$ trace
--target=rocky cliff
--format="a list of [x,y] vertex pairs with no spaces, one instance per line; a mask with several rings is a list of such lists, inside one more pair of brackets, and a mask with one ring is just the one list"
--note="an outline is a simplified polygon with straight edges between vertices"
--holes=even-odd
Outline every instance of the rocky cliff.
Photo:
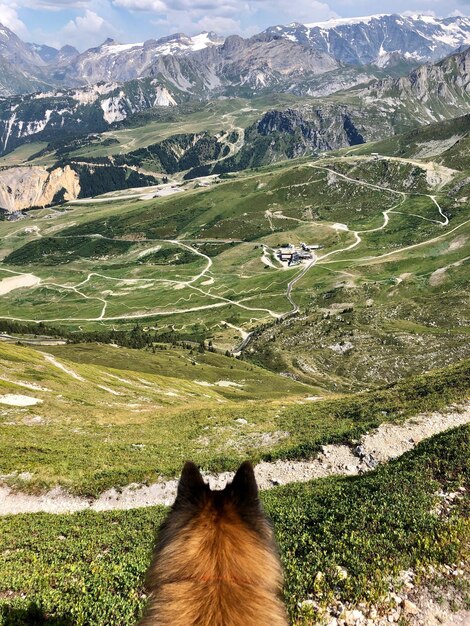
[[91,197],[117,190],[151,185],[157,182],[154,176],[146,174],[142,174],[134,169],[126,166],[116,166],[109,164],[94,164],[76,163],[72,162],[47,169],[40,166],[16,167],[0,170],[0,210],[9,213],[29,209],[59,204],[82,197]]
[[395,119],[394,125],[397,131],[406,130],[410,125],[427,124],[464,115],[470,110],[470,47],[462,52],[455,53],[435,64],[425,64],[412,71],[409,75],[396,79],[390,79],[373,82],[366,89],[359,89],[355,92],[369,108],[381,104]]
[[18,167],[0,171],[0,208],[8,212],[14,212],[33,207],[44,207],[58,202],[76,199],[80,193],[80,182],[79,175],[69,166],[55,168],[50,171],[43,167],[34,166],[32,167]]

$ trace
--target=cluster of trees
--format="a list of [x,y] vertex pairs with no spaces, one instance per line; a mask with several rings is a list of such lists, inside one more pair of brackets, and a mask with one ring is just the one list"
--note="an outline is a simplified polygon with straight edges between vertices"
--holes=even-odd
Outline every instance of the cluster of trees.
[[[113,344],[132,349],[150,349],[155,352],[159,344],[168,344],[203,353],[207,351],[215,352],[213,344],[197,337],[184,339],[177,333],[173,331],[160,331],[154,327],[151,331],[137,323],[131,330],[124,329],[120,330],[113,328],[109,329],[88,331],[80,330],[71,330],[64,327],[54,326],[43,322],[35,323],[24,323],[0,319],[0,333],[17,336],[20,342],[21,336],[30,335],[28,336],[62,339],[72,344],[83,343],[96,343]],[[166,348],[162,345],[162,349]]]

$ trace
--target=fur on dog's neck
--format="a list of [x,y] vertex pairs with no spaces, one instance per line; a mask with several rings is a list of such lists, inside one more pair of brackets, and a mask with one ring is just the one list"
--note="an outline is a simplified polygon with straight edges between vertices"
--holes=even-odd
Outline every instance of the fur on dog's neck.
[[159,539],[148,575],[147,585],[150,595],[149,606],[140,626],[286,626],[287,622],[280,595],[282,584],[282,573],[271,528],[262,511],[258,497],[258,490],[251,465],[247,463],[241,466],[232,483],[221,491],[211,491],[194,465],[186,464],[179,484],[177,498],[171,512],[160,530]]

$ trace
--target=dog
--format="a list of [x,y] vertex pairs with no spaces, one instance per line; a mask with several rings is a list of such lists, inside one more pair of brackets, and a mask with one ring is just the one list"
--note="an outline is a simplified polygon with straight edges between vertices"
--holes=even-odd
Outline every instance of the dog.
[[149,595],[148,605],[139,626],[288,626],[288,621],[282,599],[282,570],[272,529],[260,505],[257,485],[252,465],[247,461],[240,466],[233,480],[222,490],[211,490],[194,463],[187,461],[182,471],[174,505],[160,529],[152,561],[146,577],[146,588]]

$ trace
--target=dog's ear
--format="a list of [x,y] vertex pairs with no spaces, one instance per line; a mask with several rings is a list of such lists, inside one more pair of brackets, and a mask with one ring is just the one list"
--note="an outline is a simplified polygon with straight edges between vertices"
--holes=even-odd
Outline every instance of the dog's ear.
[[206,493],[208,488],[197,466],[192,462],[187,461],[184,466],[178,485],[177,495],[175,504],[184,504],[184,503],[199,504]]
[[238,506],[243,507],[251,507],[259,505],[258,488],[252,464],[246,460],[239,468],[236,473],[232,483],[232,494],[234,499]]

